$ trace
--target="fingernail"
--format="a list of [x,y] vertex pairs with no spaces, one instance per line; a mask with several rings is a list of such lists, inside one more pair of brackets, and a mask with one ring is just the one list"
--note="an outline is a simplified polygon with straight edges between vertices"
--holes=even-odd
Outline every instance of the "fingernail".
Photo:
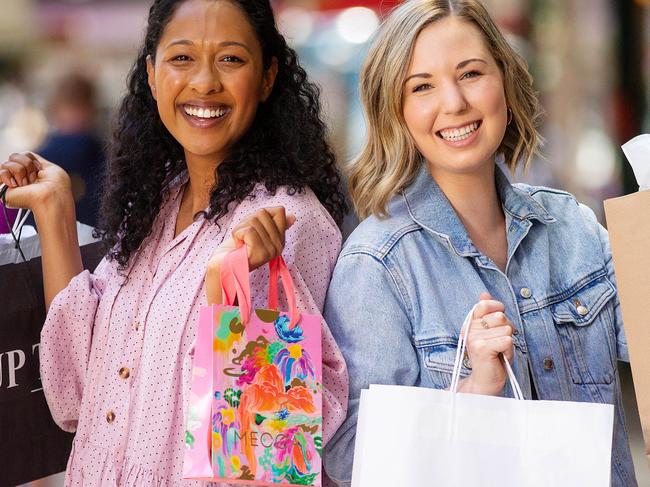
[[22,185],[25,186],[29,184],[29,182],[27,178],[22,178]]
[[11,183],[12,187],[14,187],[18,186],[17,182],[16,181],[12,176],[11,178]]

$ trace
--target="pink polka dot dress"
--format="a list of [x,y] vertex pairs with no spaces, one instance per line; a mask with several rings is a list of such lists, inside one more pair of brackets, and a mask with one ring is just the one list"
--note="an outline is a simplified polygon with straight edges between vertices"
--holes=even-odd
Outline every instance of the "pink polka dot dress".
[[[200,218],[175,237],[175,224],[184,185],[176,184],[172,189],[155,222],[151,233],[130,265],[127,279],[117,272],[116,263],[103,260],[92,274],[86,271],[77,276],[54,299],[41,335],[41,373],[46,397],[55,421],[64,430],[76,433],[66,473],[65,485],[90,487],[127,486],[149,487],[206,485],[202,482],[182,480],[185,420],[189,394],[191,355],[196,333],[200,306],[207,304],[204,289],[205,268],[212,253],[238,222],[264,207],[283,206],[298,219],[287,232],[284,256],[294,279],[299,309],[307,313],[321,314],[329,281],[341,245],[341,235],[334,222],[312,192],[290,195],[282,188],[273,196],[261,185],[256,186],[253,199],[247,198],[222,219],[219,226]],[[327,442],[345,418],[348,384],[345,362],[327,326],[323,320],[323,377],[325,389],[323,399],[323,441]],[[251,287],[254,307],[265,308],[268,284],[268,265],[251,273]]]

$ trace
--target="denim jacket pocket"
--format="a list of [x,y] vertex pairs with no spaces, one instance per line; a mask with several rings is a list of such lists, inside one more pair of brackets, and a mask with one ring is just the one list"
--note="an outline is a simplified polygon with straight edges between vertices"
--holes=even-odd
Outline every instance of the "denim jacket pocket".
[[[420,355],[421,361],[435,388],[440,389],[446,389],[451,385],[451,380],[457,348],[458,338],[451,336],[442,336],[438,337],[428,337],[415,340],[415,345]],[[461,378],[471,375],[471,364],[466,357],[461,366]]]
[[605,275],[594,279],[564,299],[552,305],[550,309],[555,327],[558,333],[565,361],[571,375],[572,381],[576,384],[609,384],[614,380],[615,356],[615,338],[613,316],[615,289]]

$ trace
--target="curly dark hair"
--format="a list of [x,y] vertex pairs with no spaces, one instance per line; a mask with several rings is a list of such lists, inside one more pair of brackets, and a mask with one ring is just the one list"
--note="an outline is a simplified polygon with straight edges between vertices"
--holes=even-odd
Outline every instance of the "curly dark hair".
[[[299,65],[295,51],[289,47],[277,28],[269,0],[231,0],[246,13],[260,41],[265,69],[271,65],[273,58],[277,59],[278,71],[272,92],[266,102],[260,104],[252,125],[243,137],[233,145],[228,157],[215,170],[216,182],[211,191],[209,208],[202,215],[216,224],[226,214],[231,204],[241,202],[252,190],[255,184],[262,183],[272,194],[281,186],[287,186],[289,194],[301,193],[309,187],[339,225],[348,209],[334,155],[326,139],[326,128],[320,113],[319,88],[309,80],[303,68]],[[150,233],[155,218],[166,196],[168,183],[186,168],[183,149],[163,125],[148,84],[146,64],[148,55],[155,59],[157,46],[166,26],[183,0],[155,0],[150,9],[144,43],[127,79],[128,90],[121,104],[109,149],[108,162],[101,205],[101,215],[96,234],[105,244],[109,259],[115,260],[123,270]]]

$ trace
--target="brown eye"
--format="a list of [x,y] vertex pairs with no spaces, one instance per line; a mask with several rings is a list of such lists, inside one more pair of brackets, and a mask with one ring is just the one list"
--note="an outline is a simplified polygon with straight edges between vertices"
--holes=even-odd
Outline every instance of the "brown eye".
[[470,71],[466,73],[464,73],[461,77],[461,79],[475,78],[481,75],[481,73],[477,71]]
[[432,87],[430,84],[426,83],[418,85],[413,89],[414,94],[416,92],[426,91],[425,90],[432,88]]
[[236,56],[229,55],[224,57],[221,60],[224,62],[231,63],[235,63],[239,64],[243,63],[243,60],[242,60]]
[[189,56],[185,55],[177,55],[177,56],[172,57],[170,61],[175,62],[186,62],[191,61],[191,58]]

